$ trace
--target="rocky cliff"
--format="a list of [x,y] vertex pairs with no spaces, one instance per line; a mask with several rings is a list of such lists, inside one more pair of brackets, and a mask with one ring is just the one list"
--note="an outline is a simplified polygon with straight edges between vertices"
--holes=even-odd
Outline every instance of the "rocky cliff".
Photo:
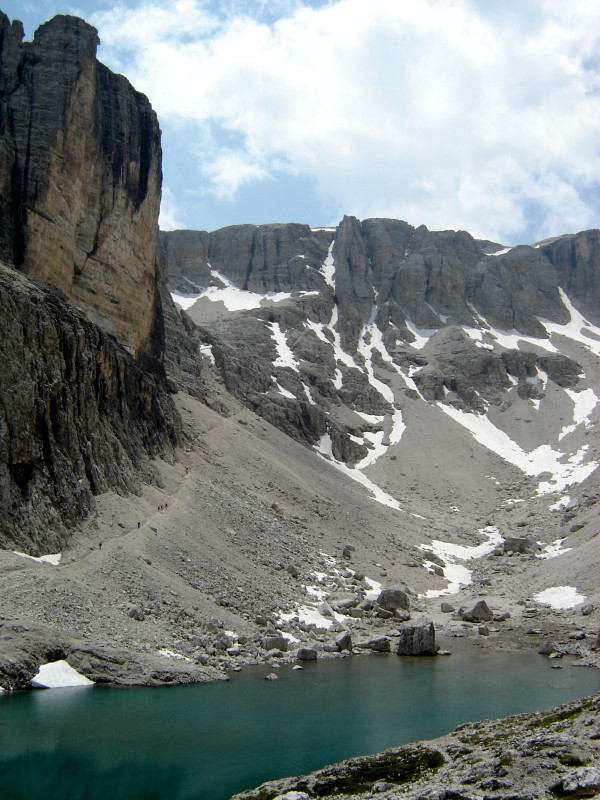
[[[432,231],[397,220],[344,218],[336,228],[314,229],[299,225],[235,226],[212,232],[178,231],[160,234],[166,253],[171,290],[199,298],[187,312],[204,330],[204,337],[229,392],[299,441],[332,449],[334,458],[353,464],[373,453],[374,437],[389,441],[393,417],[399,421],[415,398],[478,415],[515,408],[522,399],[536,407],[547,394],[548,382],[567,391],[580,390],[586,339],[564,354],[550,339],[553,331],[572,335],[578,318],[571,302],[594,318],[600,308],[599,277],[600,231],[590,231],[536,245],[512,247],[477,240],[465,231]],[[365,425],[365,414],[380,420]],[[539,425],[540,445],[546,434]]]
[[160,132],[157,119],[146,97],[135,91],[124,77],[114,74],[96,60],[97,31],[76,17],[58,16],[40,27],[32,42],[23,42],[23,25],[0,14],[0,259],[64,291],[70,300],[131,352],[139,361],[155,367],[161,361],[164,347],[164,333],[156,263],[161,177]]
[[156,482],[156,476],[150,459],[159,456],[171,460],[180,430],[179,418],[160,381],[144,370],[113,338],[87,319],[85,315],[66,302],[63,292],[0,264],[0,327],[3,333],[3,346],[0,350],[0,495],[3,503],[0,518],[0,547],[15,548],[37,554],[59,551],[67,540],[69,529],[87,515],[93,505],[93,495],[112,489],[122,492],[140,492],[141,482]]
[[[96,60],[97,31],[75,17],[58,16],[39,28],[32,42],[23,42],[23,26],[0,13],[0,319],[4,345],[0,354],[0,546],[38,553],[60,550],[74,525],[83,519],[93,506],[93,496],[104,491],[140,492],[142,482],[159,481],[151,462],[156,455],[171,459],[182,426],[166,388],[164,372],[165,338],[162,299],[166,273],[158,232],[161,173],[160,129],[148,99]],[[180,332],[175,351],[193,348],[167,294],[167,311],[174,317],[173,329]]]

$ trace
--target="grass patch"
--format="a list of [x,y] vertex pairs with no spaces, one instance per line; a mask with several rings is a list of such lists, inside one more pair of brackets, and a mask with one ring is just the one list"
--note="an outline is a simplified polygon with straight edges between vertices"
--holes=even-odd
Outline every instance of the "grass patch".
[[389,753],[347,765],[343,773],[329,776],[323,776],[310,788],[298,785],[293,788],[299,791],[305,791],[310,797],[321,798],[339,795],[359,795],[370,791],[375,783],[382,781],[398,784],[404,784],[416,781],[425,773],[436,771],[445,763],[443,756],[437,751],[422,749],[406,749],[395,753]]
[[585,710],[593,706],[591,702],[587,702],[575,708],[543,715],[531,721],[527,726],[532,729],[539,728],[546,728],[557,723],[575,719],[582,714],[584,710]]

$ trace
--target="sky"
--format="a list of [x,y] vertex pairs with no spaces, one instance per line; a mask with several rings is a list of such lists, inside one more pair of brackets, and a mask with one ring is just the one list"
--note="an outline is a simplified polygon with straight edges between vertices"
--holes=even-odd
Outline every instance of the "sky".
[[435,230],[458,229],[508,245],[531,243],[551,236],[600,226],[600,0],[266,0],[1,0],[0,7],[12,19],[22,19],[28,41],[39,24],[57,13],[75,13],[97,27],[101,41],[97,57],[147,95],[158,115],[162,131],[164,181],[160,222],[162,229],[185,228],[211,230],[237,223],[302,222],[315,226],[336,225],[344,215],[397,218]]

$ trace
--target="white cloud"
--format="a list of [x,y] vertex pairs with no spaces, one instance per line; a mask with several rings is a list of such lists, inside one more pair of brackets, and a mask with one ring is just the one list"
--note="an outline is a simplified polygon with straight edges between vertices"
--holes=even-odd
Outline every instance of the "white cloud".
[[582,0],[534,0],[524,3],[491,4],[478,0],[339,0],[314,8],[297,2],[280,4],[288,13],[274,22],[264,23],[265,3],[257,2],[238,12],[239,2],[212,4],[198,0],[168,0],[160,5],[145,4],[93,16],[103,42],[101,58],[122,70],[150,98],[164,125],[179,117],[196,123],[201,136],[210,123],[235,136],[236,143],[213,141],[207,149],[196,148],[194,156],[216,198],[232,198],[240,187],[280,170],[311,176],[327,206],[362,217],[388,215],[431,227],[462,228],[512,244],[526,233],[536,238],[599,224],[591,197],[598,190],[600,95],[598,76],[600,5]]
[[161,230],[173,230],[185,228],[178,202],[174,194],[167,185],[163,185],[162,192],[159,221],[159,226]]

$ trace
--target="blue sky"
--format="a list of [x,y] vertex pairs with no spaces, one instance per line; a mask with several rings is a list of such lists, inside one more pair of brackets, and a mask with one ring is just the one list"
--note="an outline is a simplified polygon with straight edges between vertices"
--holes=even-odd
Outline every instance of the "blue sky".
[[148,95],[159,116],[163,133],[164,177],[161,226],[212,230],[229,224],[297,221],[317,225],[336,224],[343,215],[396,217],[434,229],[457,228],[510,245],[600,225],[600,3],[596,0],[385,0],[78,0],[4,0],[0,5],[10,18],[22,19],[28,40],[38,25],[57,13],[77,13],[97,27],[101,38],[98,57]]

